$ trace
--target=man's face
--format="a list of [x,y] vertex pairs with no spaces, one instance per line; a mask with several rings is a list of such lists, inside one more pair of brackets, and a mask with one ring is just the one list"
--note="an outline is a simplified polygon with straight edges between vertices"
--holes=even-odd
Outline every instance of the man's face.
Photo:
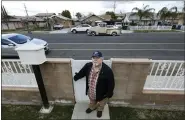
[[92,57],[92,61],[95,66],[97,66],[101,65],[102,61],[103,62],[102,58],[98,57]]

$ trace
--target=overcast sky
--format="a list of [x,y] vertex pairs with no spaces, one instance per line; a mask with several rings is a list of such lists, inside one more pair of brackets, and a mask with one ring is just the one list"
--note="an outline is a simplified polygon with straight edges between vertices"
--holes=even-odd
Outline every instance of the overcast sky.
[[[70,1],[25,1],[2,1],[2,6],[3,4],[7,11],[10,15],[24,16],[26,15],[24,7],[24,2],[26,6],[28,11],[29,16],[30,15],[34,15],[38,13],[46,13],[46,9],[48,12],[49,13],[56,13],[56,14],[60,13],[65,9],[70,11],[72,16],[76,16],[75,15],[76,12],[80,12],[84,14],[85,15],[89,14],[90,12],[96,14],[102,14],[106,12],[107,11],[113,11],[113,7],[114,3],[113,1]],[[137,7],[142,8],[143,4],[145,5],[149,5],[150,7],[155,8],[156,12],[162,8],[162,7],[166,7],[170,8],[174,6],[177,6],[179,9],[179,11],[182,11],[183,6],[183,2],[181,1],[127,1],[129,2],[123,1],[118,1],[120,2],[116,2],[116,13],[118,13],[123,12],[121,13],[127,12],[131,12],[131,11],[133,7]]]

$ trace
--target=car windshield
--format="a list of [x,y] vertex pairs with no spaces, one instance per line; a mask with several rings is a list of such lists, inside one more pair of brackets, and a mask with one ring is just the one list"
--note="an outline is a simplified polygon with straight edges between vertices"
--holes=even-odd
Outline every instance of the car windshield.
[[9,39],[18,44],[22,44],[26,43],[29,38],[29,37],[22,35],[16,35],[14,36],[9,38]]

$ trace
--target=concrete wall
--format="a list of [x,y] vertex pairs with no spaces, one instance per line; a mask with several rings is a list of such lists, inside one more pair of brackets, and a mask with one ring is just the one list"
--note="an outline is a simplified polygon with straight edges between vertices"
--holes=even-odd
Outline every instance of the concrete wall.
[[[157,106],[162,106],[164,109],[166,105],[173,108],[175,106],[179,107],[184,108],[184,95],[170,94],[162,94],[149,92],[144,94],[143,89],[147,75],[151,66],[151,61],[147,59],[112,59],[112,68],[115,78],[115,85],[114,96],[110,100],[110,105],[119,105],[144,106],[154,107]],[[72,75],[71,60],[69,59],[50,58],[49,60],[40,66],[41,71],[46,89],[49,101],[53,101],[61,103],[74,103],[75,101],[74,95]],[[6,103],[7,101],[12,102],[20,102],[41,103],[41,99],[37,88],[28,88],[30,89],[22,88],[12,88],[2,87],[2,103]]]
[[40,66],[41,71],[43,78],[46,89],[46,93],[47,91],[49,101],[61,100],[65,99],[66,100],[70,100],[74,102],[74,94],[73,90],[72,75],[71,63],[70,59],[58,59],[52,58],[54,59],[48,59],[48,61]]

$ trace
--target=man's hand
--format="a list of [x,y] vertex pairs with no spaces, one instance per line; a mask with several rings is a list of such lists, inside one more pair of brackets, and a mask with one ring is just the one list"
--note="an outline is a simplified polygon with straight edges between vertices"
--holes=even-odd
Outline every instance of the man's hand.
[[75,72],[74,80],[77,81],[77,74],[79,73]]

